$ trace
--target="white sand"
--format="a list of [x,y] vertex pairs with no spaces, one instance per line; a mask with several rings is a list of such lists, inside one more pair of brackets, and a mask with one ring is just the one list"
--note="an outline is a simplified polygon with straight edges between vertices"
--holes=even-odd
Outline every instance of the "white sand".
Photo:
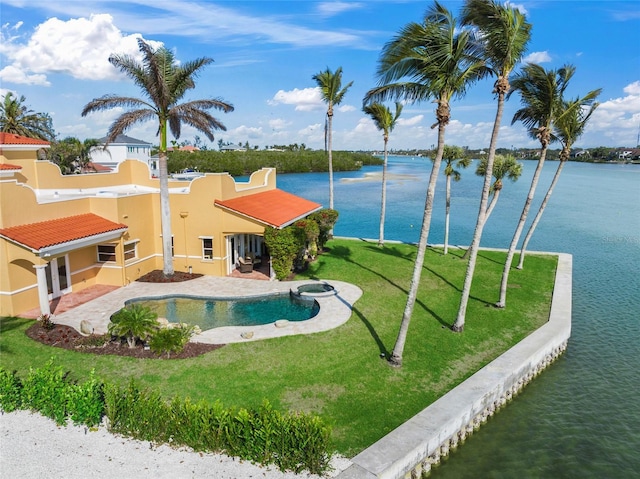
[[[276,467],[265,468],[220,454],[208,454],[192,452],[187,449],[174,449],[165,445],[156,447],[148,441],[138,441],[111,434],[102,426],[93,432],[82,426],[58,427],[53,421],[40,415],[25,411],[17,411],[10,413],[0,413],[0,476],[4,478],[20,479],[57,478],[71,479],[100,478],[128,478],[145,479],[170,478],[174,479],[193,478],[238,479],[243,478],[280,479],[312,479],[320,476],[308,474],[281,473]],[[349,459],[338,457],[332,463],[333,469],[328,477],[333,477],[350,465]]]

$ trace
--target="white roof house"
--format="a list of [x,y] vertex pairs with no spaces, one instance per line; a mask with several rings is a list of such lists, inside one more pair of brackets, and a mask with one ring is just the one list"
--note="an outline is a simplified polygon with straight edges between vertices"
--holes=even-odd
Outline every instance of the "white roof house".
[[[155,170],[151,156],[151,150],[152,144],[147,142],[126,136],[121,134],[116,137],[115,141],[109,143],[106,149],[95,149],[90,154],[92,162],[115,170],[120,163],[128,159],[136,159],[142,161],[149,166],[152,171]],[[102,146],[106,143],[107,138],[104,137],[98,140]]]

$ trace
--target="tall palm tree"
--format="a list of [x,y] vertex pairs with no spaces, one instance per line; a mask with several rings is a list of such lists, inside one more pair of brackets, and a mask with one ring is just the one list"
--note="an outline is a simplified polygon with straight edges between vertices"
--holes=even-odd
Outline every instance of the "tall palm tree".
[[50,115],[45,113],[36,113],[28,108],[24,103],[26,99],[24,95],[18,98],[14,96],[12,92],[7,92],[4,97],[0,107],[0,131],[30,138],[34,138],[49,141],[53,141],[55,136]]
[[[498,200],[501,191],[503,187],[503,180],[506,178],[514,182],[518,180],[522,172],[522,164],[516,161],[515,157],[511,155],[499,155],[495,155],[492,175],[495,180],[491,186],[490,191],[493,196],[488,206],[486,214],[485,222],[488,220]],[[487,159],[482,159],[478,165],[475,173],[479,176],[485,176],[487,169]]]
[[562,149],[559,156],[559,163],[555,174],[545,196],[533,221],[526,235],[521,248],[519,262],[516,269],[522,269],[525,256],[526,249],[556,185],[564,165],[569,158],[572,146],[583,133],[588,122],[591,116],[599,104],[594,99],[601,93],[601,89],[590,91],[584,98],[579,98],[569,101],[563,101],[556,115],[553,127],[555,136],[559,139],[562,145]]
[[529,63],[523,67],[522,71],[512,81],[513,91],[520,92],[522,108],[515,112],[512,122],[521,121],[527,129],[529,136],[539,140],[541,145],[538,163],[533,175],[529,191],[507,253],[500,286],[500,299],[495,305],[500,308],[506,307],[506,298],[508,279],[515,251],[524,227],[546,157],[548,146],[555,138],[552,134],[552,123],[555,112],[559,106],[568,83],[575,71],[575,66],[568,65],[556,70],[546,70],[540,65]]
[[492,174],[499,131],[503,114],[505,98],[510,89],[509,77],[525,51],[531,35],[531,25],[517,8],[501,4],[491,0],[467,0],[462,10],[462,24],[475,26],[483,38],[484,54],[493,74],[497,77],[493,91],[497,96],[497,107],[487,160],[487,169],[484,179],[477,220],[471,244],[468,251],[468,260],[458,313],[452,328],[454,332],[461,332],[464,328],[466,313],[477,257],[486,217],[492,178]]
[[403,352],[420,282],[432,214],[436,183],[444,150],[445,129],[451,118],[450,102],[453,97],[462,97],[468,87],[487,73],[484,61],[480,57],[480,48],[469,31],[459,29],[453,16],[447,9],[436,1],[426,12],[423,23],[411,23],[405,26],[398,35],[383,48],[378,68],[379,86],[369,91],[365,97],[365,101],[383,101],[390,98],[402,98],[409,103],[435,99],[436,107],[436,121],[431,128],[438,127],[438,147],[433,163],[428,186],[419,243],[409,292],[399,332],[389,363],[393,366],[401,366]]
[[317,74],[312,77],[316,82],[320,90],[321,96],[324,102],[328,105],[326,114],[325,133],[325,139],[328,152],[329,176],[330,195],[329,204],[329,209],[334,209],[333,169],[332,156],[332,121],[334,113],[334,107],[341,103],[347,91],[352,86],[353,81],[342,87],[342,67],[339,67],[334,73],[328,68],[324,71]]
[[164,47],[154,50],[140,38],[137,43],[143,56],[142,64],[129,55],[112,55],[109,59],[110,63],[131,78],[141,89],[146,99],[108,95],[93,100],[83,107],[82,116],[97,111],[101,111],[119,107],[134,108],[120,115],[108,129],[106,145],[135,124],[150,120],[157,120],[160,139],[159,154],[159,172],[161,217],[163,244],[163,273],[169,277],[174,273],[171,249],[171,220],[168,185],[167,156],[167,125],[175,138],[180,138],[182,122],[204,133],[210,141],[214,140],[213,130],[226,130],[225,126],[206,110],[213,109],[230,112],[234,109],[232,105],[218,98],[191,101],[179,103],[187,91],[195,87],[195,78],[203,67],[213,62],[213,59],[204,57],[178,65],[173,53]]
[[384,229],[386,205],[386,186],[387,180],[388,152],[387,148],[390,133],[394,128],[404,106],[399,102],[395,102],[395,114],[392,114],[390,109],[381,103],[375,102],[371,104],[363,106],[363,111],[372,118],[377,128],[383,132],[384,148],[384,157],[382,181],[381,207],[380,228],[378,246],[384,246]]
[[465,156],[462,147],[454,146],[444,145],[443,158],[445,162],[444,174],[446,177],[446,186],[445,195],[446,199],[445,210],[445,222],[444,243],[443,254],[448,254],[449,223],[450,217],[451,191],[451,181],[460,181],[461,177],[461,172],[455,168],[466,168],[471,164],[471,159]]

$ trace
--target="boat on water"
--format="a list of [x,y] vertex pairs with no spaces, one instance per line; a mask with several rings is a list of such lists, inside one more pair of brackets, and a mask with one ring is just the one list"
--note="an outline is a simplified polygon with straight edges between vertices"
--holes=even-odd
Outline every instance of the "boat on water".
[[196,178],[204,176],[204,173],[199,172],[193,169],[184,169],[178,173],[171,174],[171,178],[175,180],[190,181]]

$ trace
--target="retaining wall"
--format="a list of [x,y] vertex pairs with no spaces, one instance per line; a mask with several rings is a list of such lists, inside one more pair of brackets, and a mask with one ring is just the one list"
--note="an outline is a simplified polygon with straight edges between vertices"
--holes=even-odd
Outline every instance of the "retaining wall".
[[572,273],[572,256],[568,254],[558,254],[558,262],[549,321],[519,343],[402,425],[353,458],[351,466],[338,475],[337,479],[374,479],[419,478],[423,472],[427,472],[462,441],[523,388],[529,382],[564,352],[571,331]]

